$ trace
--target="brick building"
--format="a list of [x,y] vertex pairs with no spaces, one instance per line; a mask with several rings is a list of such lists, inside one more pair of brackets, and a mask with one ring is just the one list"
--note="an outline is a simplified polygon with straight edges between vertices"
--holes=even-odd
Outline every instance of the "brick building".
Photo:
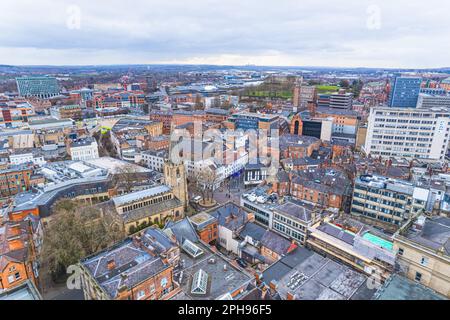
[[170,111],[166,111],[152,110],[150,113],[150,120],[153,121],[162,122],[163,124],[163,134],[167,135],[171,133],[171,126],[173,117],[173,113]]
[[23,221],[19,222],[7,222],[0,226],[0,290],[8,290],[17,286],[28,280],[32,281],[37,287],[38,283],[38,273],[35,250],[31,227],[29,221]]
[[203,242],[207,243],[211,243],[215,242],[218,238],[218,219],[212,216],[207,213],[203,212],[193,216],[189,218],[197,233],[199,237]]
[[14,195],[29,190],[31,183],[31,177],[33,173],[33,168],[27,165],[18,165],[16,166],[12,166],[6,169],[0,171],[0,192],[3,197]]
[[82,280],[85,299],[90,300],[167,300],[181,290],[173,280],[174,267],[179,263],[180,251],[174,239],[170,238],[158,229],[151,228],[139,235],[125,240],[93,256],[83,259],[80,264],[82,269]]

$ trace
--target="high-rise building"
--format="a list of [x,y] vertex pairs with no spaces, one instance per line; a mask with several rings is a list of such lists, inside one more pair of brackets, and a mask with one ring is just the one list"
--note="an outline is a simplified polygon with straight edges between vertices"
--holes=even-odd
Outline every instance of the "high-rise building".
[[11,128],[20,127],[29,122],[27,121],[35,115],[35,111],[33,107],[30,103],[24,102],[26,103],[19,103],[10,102],[6,103],[0,103],[0,127],[4,127]]
[[296,110],[306,110],[309,102],[316,102],[317,100],[317,90],[315,86],[297,85],[294,89],[294,96],[293,101],[294,107],[299,108]]
[[338,93],[328,94],[322,94],[318,96],[318,106],[321,107],[329,108],[344,109],[350,109],[352,108],[353,98],[353,94],[351,93],[339,92]]
[[443,107],[450,108],[450,95],[442,95],[424,94],[420,94],[418,99],[417,108],[439,108]]
[[353,94],[351,93],[340,92],[335,94],[330,95],[330,108],[349,109],[353,108],[352,107],[353,98]]
[[16,78],[17,86],[20,96],[27,97],[51,98],[60,94],[60,89],[58,85],[57,79],[53,77],[41,76],[34,76],[32,77],[24,77]]
[[436,95],[441,96],[445,96],[449,93],[448,92],[446,89],[440,88],[421,88],[420,93],[423,94]]
[[377,107],[371,109],[368,121],[368,126],[366,140],[364,148],[366,153],[376,157],[380,156],[386,158],[426,159],[438,161],[444,159],[448,148],[450,129],[450,108],[401,108]]
[[419,95],[421,88],[422,79],[418,77],[403,77],[397,76],[392,80],[389,101],[389,106],[396,108],[412,108],[416,107]]

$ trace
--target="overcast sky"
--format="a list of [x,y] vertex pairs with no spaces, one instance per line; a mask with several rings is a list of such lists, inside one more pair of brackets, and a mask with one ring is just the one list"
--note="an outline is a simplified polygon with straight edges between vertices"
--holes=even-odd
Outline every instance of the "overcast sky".
[[450,4],[447,0],[281,0],[72,0],[0,0],[0,64],[27,65],[133,64],[158,63],[183,63],[206,64],[310,66],[362,67],[404,67],[411,68],[450,67]]

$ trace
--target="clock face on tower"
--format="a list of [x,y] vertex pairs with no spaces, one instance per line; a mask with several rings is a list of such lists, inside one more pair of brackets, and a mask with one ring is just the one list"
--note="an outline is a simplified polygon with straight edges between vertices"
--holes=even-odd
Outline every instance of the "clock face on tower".
[[167,278],[163,278],[160,283],[161,285],[161,287],[165,288],[167,286],[168,282]]

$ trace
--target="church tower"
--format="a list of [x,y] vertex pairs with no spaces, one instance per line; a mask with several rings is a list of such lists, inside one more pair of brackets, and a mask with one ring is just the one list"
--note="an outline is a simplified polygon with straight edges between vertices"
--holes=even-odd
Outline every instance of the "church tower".
[[297,114],[291,119],[290,130],[291,135],[295,135],[302,136],[303,130],[303,122],[301,118],[300,114]]
[[185,210],[187,210],[188,198],[187,177],[185,168],[184,164],[175,164],[168,160],[164,163],[164,171],[165,183],[172,188],[174,195],[181,201],[183,205]]

